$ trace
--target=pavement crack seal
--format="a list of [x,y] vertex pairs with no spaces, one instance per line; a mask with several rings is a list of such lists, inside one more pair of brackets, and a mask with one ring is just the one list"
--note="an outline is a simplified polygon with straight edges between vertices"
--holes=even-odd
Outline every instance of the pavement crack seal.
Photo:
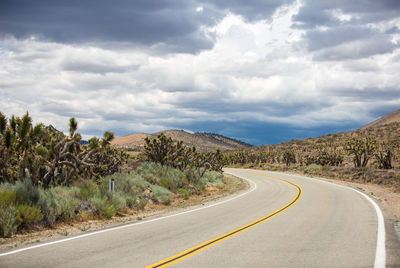
[[238,228],[232,231],[220,236],[205,242],[201,244],[186,250],[166,259],[148,266],[146,266],[147,268],[164,267],[171,265],[198,253],[210,247],[227,239],[267,221],[272,218],[286,210],[290,207],[294,205],[300,198],[302,194],[302,189],[297,185],[288,181],[278,178],[269,176],[262,174],[256,173],[258,175],[282,181],[289,184],[293,186],[297,189],[297,193],[295,197],[288,203],[284,206],[273,212],[263,217],[244,226]]

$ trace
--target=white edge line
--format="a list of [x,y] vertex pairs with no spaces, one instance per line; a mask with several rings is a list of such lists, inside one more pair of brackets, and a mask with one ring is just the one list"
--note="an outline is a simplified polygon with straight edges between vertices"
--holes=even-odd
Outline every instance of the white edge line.
[[377,240],[375,258],[374,268],[384,268],[386,265],[386,260],[385,237],[385,227],[383,214],[381,210],[374,200],[364,193],[360,191],[350,187],[338,184],[331,182],[305,176],[291,174],[287,174],[279,172],[274,172],[268,171],[268,172],[288,175],[294,177],[306,178],[312,180],[317,180],[323,183],[325,183],[339,187],[352,190],[356,192],[361,195],[369,201],[375,209],[378,221]]
[[231,198],[213,204],[190,210],[181,212],[179,213],[161,217],[149,220],[129,224],[110,228],[101,230],[72,237],[51,242],[49,242],[37,245],[19,249],[0,254],[0,257],[6,256],[37,248],[48,246],[65,242],[94,235],[103,233],[122,229],[127,228],[138,225],[144,224],[161,220],[174,217],[181,215],[190,213],[205,209],[226,203],[233,200],[241,197],[252,192],[257,189],[257,184],[253,181],[249,179],[236,175],[227,172],[224,173],[230,174],[245,180],[253,184],[253,187],[249,190],[241,194]]

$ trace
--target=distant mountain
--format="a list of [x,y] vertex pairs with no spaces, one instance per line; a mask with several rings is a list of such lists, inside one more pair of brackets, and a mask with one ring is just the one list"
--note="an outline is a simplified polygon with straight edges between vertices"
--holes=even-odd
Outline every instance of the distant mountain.
[[361,129],[365,129],[373,127],[377,127],[397,122],[398,124],[400,121],[400,109],[396,111],[382,117],[362,127]]
[[204,151],[215,150],[219,148],[224,151],[245,148],[251,147],[252,145],[246,143],[238,140],[223,136],[218,134],[210,133],[189,133],[183,130],[167,130],[151,134],[141,133],[115,138],[111,143],[111,144],[117,147],[131,148],[136,150],[140,150],[144,147],[145,141],[143,140],[147,137],[151,138],[156,137],[161,133],[163,133],[168,136],[175,140],[182,140],[185,145],[190,146],[195,146],[200,151]]
[[54,127],[55,126],[49,125],[44,127],[46,128],[44,129],[49,130],[55,132],[61,132]]

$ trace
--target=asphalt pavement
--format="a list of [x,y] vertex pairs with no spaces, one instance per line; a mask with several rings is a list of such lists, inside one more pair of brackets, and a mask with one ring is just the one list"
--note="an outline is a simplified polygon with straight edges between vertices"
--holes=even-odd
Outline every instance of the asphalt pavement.
[[172,264],[171,267],[374,267],[377,257],[386,260],[384,247],[377,252],[378,230],[378,217],[375,207],[365,197],[353,190],[307,177],[261,171],[238,169],[226,169],[225,172],[249,180],[250,189],[235,196],[228,197],[213,203],[193,208],[188,208],[186,212],[157,219],[150,220],[85,236],[73,237],[69,240],[29,249],[0,257],[0,267],[153,267],[158,263]]

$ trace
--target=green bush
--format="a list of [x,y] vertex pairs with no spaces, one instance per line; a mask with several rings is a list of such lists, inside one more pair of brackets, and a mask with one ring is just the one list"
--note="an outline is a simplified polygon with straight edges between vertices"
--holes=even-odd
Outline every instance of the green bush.
[[138,208],[138,201],[136,195],[130,194],[124,194],[124,197],[126,202],[126,206],[132,209]]
[[151,162],[146,162],[136,169],[136,173],[141,176],[144,180],[152,184],[159,184],[159,179],[164,176],[162,176],[162,167],[160,164]]
[[106,218],[109,219],[113,217],[116,213],[116,209],[113,204],[111,204],[107,198],[108,197],[94,197],[89,200],[93,205],[96,209],[98,213],[102,218]]
[[190,195],[189,191],[183,188],[180,188],[178,191],[179,193],[182,197],[183,198],[186,200],[188,200],[190,196]]
[[72,197],[68,196],[69,197],[65,197],[59,200],[60,207],[60,211],[61,213],[60,218],[67,222],[71,222],[76,216],[76,212],[75,212],[80,203],[79,200],[76,199]]
[[184,174],[184,182],[187,184],[199,184],[201,181],[201,179],[197,172],[194,169],[190,168],[192,169],[187,169],[185,170],[183,176]]
[[61,214],[61,207],[58,201],[58,198],[54,190],[50,189],[49,190],[45,190],[41,189],[40,191],[40,195],[38,203],[44,216],[45,223],[50,227],[54,226],[55,223],[57,219]]
[[167,205],[171,203],[172,199],[171,192],[167,189],[163,187],[156,185],[151,185],[152,195],[152,199],[157,203],[161,203],[165,205]]
[[[195,185],[195,186],[197,190],[201,192],[204,191],[205,187],[205,184],[202,182]],[[197,194],[199,194],[198,192]]]
[[109,203],[113,205],[116,210],[116,212],[123,212],[125,211],[127,206],[127,202],[123,193],[117,192],[112,193],[110,192],[105,192],[104,196],[106,197]]
[[142,197],[142,198],[139,199],[138,206],[139,209],[144,209],[144,208],[147,204],[148,200],[147,202],[147,199],[146,199]]
[[19,226],[22,227],[30,227],[34,224],[37,223],[42,220],[43,216],[43,215],[40,210],[40,208],[41,207],[22,204],[17,206],[17,210],[18,212],[16,216],[16,220]]
[[202,179],[205,181],[210,183],[218,187],[221,187],[223,184],[223,177],[224,177],[222,173],[214,171],[207,171],[204,175]]
[[144,190],[150,186],[150,183],[146,182],[140,175],[134,173],[130,174],[126,173],[115,173],[114,175],[108,176],[103,179],[101,184],[101,188],[103,191],[107,191],[108,187],[109,179],[114,179],[115,191],[118,192],[122,192],[131,195],[137,195],[144,191]]
[[144,180],[154,185],[159,185],[172,191],[176,191],[180,188],[184,186],[184,177],[181,171],[177,169],[165,166],[158,163],[143,163],[136,171]]
[[86,201],[92,198],[99,196],[99,192],[100,193],[98,185],[94,182],[90,180],[85,180],[80,186],[80,199]]
[[0,235],[3,237],[10,237],[16,233],[18,225],[16,221],[17,210],[14,206],[6,205],[2,203],[0,203]]
[[19,201],[19,203],[24,204],[37,204],[38,201],[40,197],[39,188],[40,187],[35,186],[30,179],[26,179],[22,181],[17,181],[15,184],[15,189],[17,193],[17,197]]
[[59,212],[58,219],[68,222],[70,222],[76,217],[76,213],[75,212],[80,202],[75,196],[79,193],[80,193],[80,189],[76,187],[75,187],[56,186],[58,187],[51,188],[48,190],[52,191],[57,199],[58,211]]
[[306,173],[309,174],[313,175],[317,175],[321,174],[322,170],[322,166],[315,164],[311,164],[306,167]]
[[0,192],[0,203],[4,204],[5,205],[15,205],[18,203],[19,203],[17,199],[17,192],[14,190],[9,190],[5,189]]

